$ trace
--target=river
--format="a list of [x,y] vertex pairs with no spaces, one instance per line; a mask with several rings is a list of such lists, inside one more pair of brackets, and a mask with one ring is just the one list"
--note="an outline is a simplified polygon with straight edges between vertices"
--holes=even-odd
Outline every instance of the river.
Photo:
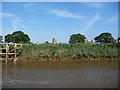
[[42,61],[36,61],[32,62],[28,61],[16,62],[2,63],[2,87],[5,88],[117,88],[118,86],[118,62],[116,61],[89,61],[81,62],[80,60],[75,60],[77,61],[46,61],[40,62]]

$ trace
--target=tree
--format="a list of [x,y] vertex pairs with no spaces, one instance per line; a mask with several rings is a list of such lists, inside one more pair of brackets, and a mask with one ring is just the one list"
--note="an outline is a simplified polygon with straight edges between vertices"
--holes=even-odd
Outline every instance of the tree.
[[0,42],[4,42],[1,40],[3,40],[3,36],[0,35]]
[[120,37],[119,36],[117,40],[118,40],[119,43],[120,41]]
[[9,43],[12,42],[12,38],[11,34],[9,34],[5,36],[5,42]]
[[80,33],[76,34],[72,34],[70,37],[69,43],[84,43],[86,38],[85,36],[80,34]]
[[11,34],[6,35],[5,38],[5,42],[11,43],[9,42],[20,43],[26,43],[30,42],[30,39],[28,35],[27,34],[23,34],[25,33],[21,31],[16,31]]
[[98,36],[94,38],[95,42],[104,43],[113,43],[114,42],[114,38],[113,38],[112,34],[111,34],[107,32],[106,33],[102,33]]

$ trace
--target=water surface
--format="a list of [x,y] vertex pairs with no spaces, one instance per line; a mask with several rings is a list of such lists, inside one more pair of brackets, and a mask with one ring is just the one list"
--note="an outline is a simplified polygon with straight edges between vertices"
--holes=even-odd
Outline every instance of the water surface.
[[117,61],[104,61],[100,62],[100,61],[93,62],[93,61],[82,62],[79,60],[75,60],[77,61],[68,61],[70,62],[64,61],[51,61],[53,62],[48,61],[40,62],[41,61],[27,62],[17,62],[3,63],[2,65],[3,73],[2,71],[3,79],[3,88],[117,88],[118,86],[118,65]]

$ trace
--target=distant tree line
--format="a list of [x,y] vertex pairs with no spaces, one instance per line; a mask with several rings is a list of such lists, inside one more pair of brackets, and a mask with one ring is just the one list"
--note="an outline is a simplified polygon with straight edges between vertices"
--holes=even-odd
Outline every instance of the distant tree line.
[[[114,43],[115,41],[112,35],[113,34],[111,34],[107,32],[106,33],[102,33],[94,38],[96,44],[97,43]],[[76,34],[72,34],[70,37],[69,43],[84,43],[86,38],[85,36],[80,34],[80,33]],[[120,36],[118,39],[119,42],[120,38]]]
[[[5,42],[8,43],[12,42],[15,43],[29,43],[30,41],[30,37],[28,35],[21,31],[16,31],[11,34],[7,34],[5,37]],[[96,44],[97,43],[114,43],[115,41],[112,35],[113,34],[111,34],[107,32],[103,33],[102,33],[94,38]],[[69,39],[69,43],[71,44],[78,43],[84,43],[86,38],[85,36],[79,33],[77,34],[72,34]],[[3,42],[3,36],[0,35],[0,42]],[[117,41],[120,41],[120,37],[118,37]]]
[[[21,31],[16,31],[11,34],[7,34],[5,37],[5,42],[8,43],[12,42],[13,43],[29,43],[30,41],[30,39],[28,35]],[[0,36],[0,42],[3,42],[3,36]]]

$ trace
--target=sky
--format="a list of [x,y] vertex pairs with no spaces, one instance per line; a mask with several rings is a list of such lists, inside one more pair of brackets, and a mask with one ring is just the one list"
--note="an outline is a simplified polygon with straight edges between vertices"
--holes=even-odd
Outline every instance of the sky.
[[18,30],[23,31],[24,33],[29,35],[31,39],[31,42],[38,42],[43,43],[46,41],[52,42],[52,38],[57,38],[57,42],[60,43],[68,43],[70,36],[70,35],[79,33],[85,36],[87,40],[92,40],[97,36],[101,34],[101,33],[108,32],[112,34],[114,38],[117,38],[118,36],[118,3],[116,2],[2,2],[2,13],[0,13],[1,16],[2,14],[2,35],[4,36]]

